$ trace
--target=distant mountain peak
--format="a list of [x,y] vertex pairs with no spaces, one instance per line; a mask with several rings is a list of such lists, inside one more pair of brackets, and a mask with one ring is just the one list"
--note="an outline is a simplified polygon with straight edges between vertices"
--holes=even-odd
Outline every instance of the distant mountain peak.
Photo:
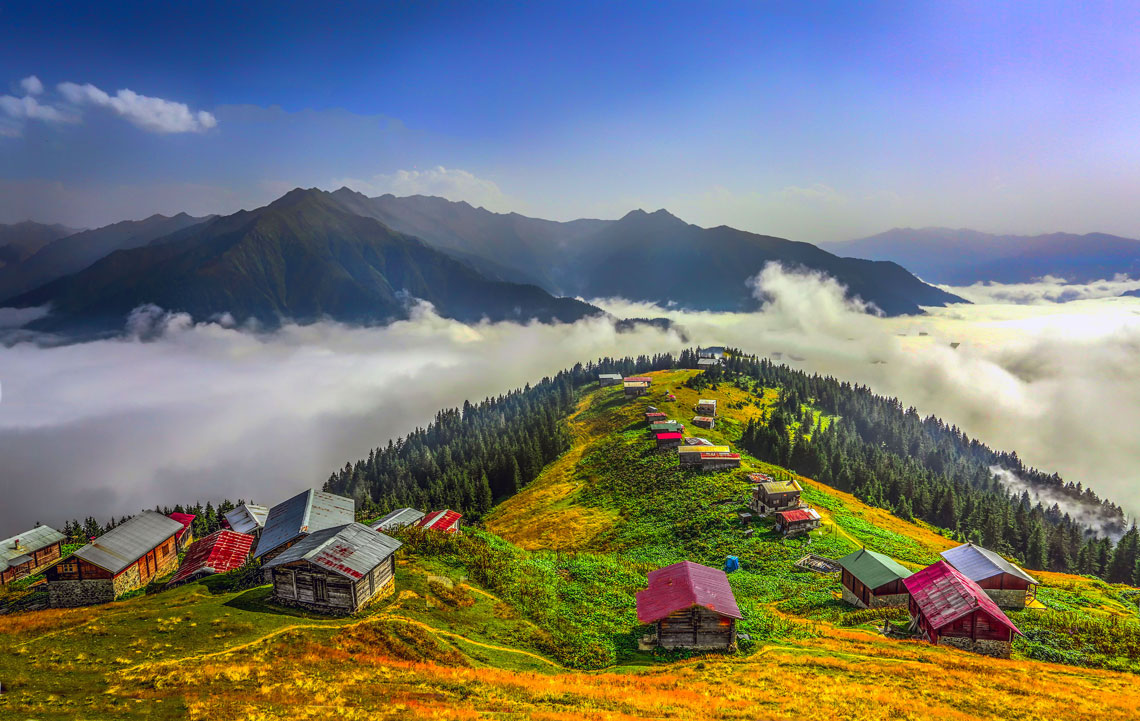
[[619,223],[642,222],[665,223],[676,225],[688,226],[689,224],[662,208],[652,212],[648,212],[643,209],[636,209],[629,212],[618,221]]

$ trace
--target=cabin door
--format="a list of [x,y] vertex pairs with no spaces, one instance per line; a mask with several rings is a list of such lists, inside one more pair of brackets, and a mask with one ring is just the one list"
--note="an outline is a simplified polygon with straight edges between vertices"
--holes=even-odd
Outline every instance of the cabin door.
[[319,602],[328,602],[328,597],[327,588],[325,579],[321,578],[314,578],[314,599]]

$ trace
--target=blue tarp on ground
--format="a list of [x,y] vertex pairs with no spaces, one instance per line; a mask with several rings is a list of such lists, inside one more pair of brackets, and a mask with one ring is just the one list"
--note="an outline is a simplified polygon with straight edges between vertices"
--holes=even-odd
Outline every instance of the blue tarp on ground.
[[740,569],[740,565],[739,558],[735,556],[727,556],[725,563],[725,572],[732,572]]

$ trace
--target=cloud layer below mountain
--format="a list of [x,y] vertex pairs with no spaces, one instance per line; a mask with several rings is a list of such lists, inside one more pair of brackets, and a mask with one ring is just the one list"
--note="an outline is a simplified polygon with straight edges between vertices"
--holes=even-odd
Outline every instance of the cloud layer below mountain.
[[[319,484],[337,467],[431,419],[436,410],[521,386],[573,363],[603,356],[676,351],[688,345],[679,332],[645,328],[618,334],[610,320],[594,319],[560,327],[506,323],[465,326],[439,317],[425,306],[410,320],[382,328],[352,328],[333,323],[285,327],[273,334],[258,334],[219,323],[193,324],[183,316],[150,312],[135,316],[129,338],[51,348],[24,341],[0,355],[0,462],[5,503],[0,506],[0,534],[35,522],[58,523],[69,517],[121,515],[155,504],[243,497],[271,503],[303,487]],[[667,316],[683,328],[692,343],[727,344],[780,359],[802,369],[858,381],[956,424],[995,447],[1015,450],[1029,463],[1082,482],[1139,514],[1140,452],[1131,430],[1140,424],[1140,298],[1095,298],[1060,304],[995,303],[939,309],[922,318],[881,319],[857,312],[832,281],[769,268],[756,277],[755,289],[770,301],[761,312],[748,314],[687,313],[613,300],[595,301],[622,317]]]

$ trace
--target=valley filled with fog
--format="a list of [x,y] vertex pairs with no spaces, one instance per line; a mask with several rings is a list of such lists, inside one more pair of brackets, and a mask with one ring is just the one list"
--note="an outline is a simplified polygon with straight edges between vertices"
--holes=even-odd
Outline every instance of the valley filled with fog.
[[954,424],[997,449],[1015,450],[1025,462],[1092,488],[1137,515],[1140,454],[1133,431],[1140,423],[1140,298],[1117,297],[1140,283],[1117,280],[1073,286],[1052,278],[1037,284],[983,285],[946,289],[974,302],[933,309],[925,316],[881,318],[846,300],[840,285],[822,276],[791,273],[771,265],[753,279],[753,291],[767,303],[756,313],[688,312],[613,299],[589,299],[617,317],[666,317],[674,321],[671,331],[644,326],[620,333],[610,319],[594,318],[567,325],[488,323],[471,326],[441,318],[425,303],[409,319],[385,327],[363,328],[325,322],[261,333],[223,322],[192,324],[187,317],[152,308],[135,311],[124,338],[58,346],[30,336],[0,351],[0,444],[8,490],[0,512],[0,524],[17,525],[27,520],[59,525],[69,518],[122,516],[158,504],[242,498],[271,503],[306,486],[319,486],[333,471],[431,419],[437,410],[507,391],[571,365],[600,357],[674,352],[700,344],[729,345],[800,368],[864,384]]

